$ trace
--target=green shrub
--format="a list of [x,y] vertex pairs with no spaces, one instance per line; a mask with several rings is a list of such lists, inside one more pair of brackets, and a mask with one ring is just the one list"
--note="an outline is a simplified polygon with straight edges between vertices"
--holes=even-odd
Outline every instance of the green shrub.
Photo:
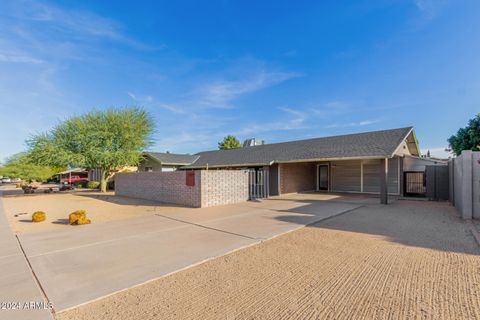
[[87,184],[87,188],[90,189],[99,189],[100,187],[100,182],[96,181],[89,181]]
[[89,182],[86,181],[79,181],[74,183],[75,188],[85,188],[87,187],[87,183]]

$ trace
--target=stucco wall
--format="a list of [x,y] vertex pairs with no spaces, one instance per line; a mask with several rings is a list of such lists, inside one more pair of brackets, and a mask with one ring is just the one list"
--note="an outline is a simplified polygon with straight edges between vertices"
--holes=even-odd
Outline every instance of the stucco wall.
[[475,219],[480,219],[480,152],[472,152],[473,159],[472,160],[472,174],[473,178],[472,185],[472,203],[473,201],[472,208],[472,217]]
[[450,189],[453,194],[453,202],[463,219],[480,219],[480,152],[463,151],[461,155],[451,161],[450,164],[454,168],[450,171],[453,177],[450,177],[450,183],[454,182]]
[[151,172],[123,173],[117,174],[115,190],[116,195],[184,205],[194,207],[204,207],[236,203],[248,200],[248,174],[241,170],[201,170],[195,171],[195,186],[186,186],[186,177],[187,171],[163,172]]

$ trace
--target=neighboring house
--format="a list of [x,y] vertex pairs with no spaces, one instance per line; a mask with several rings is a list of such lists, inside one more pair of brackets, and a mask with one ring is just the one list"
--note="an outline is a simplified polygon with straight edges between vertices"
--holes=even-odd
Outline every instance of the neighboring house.
[[425,171],[427,166],[435,165],[439,165],[448,166],[448,162],[449,160],[433,158],[426,158],[422,157],[420,158],[407,155],[406,155],[404,159],[404,171]]
[[[387,202],[387,194],[399,195],[403,193],[403,168],[405,160],[412,166],[416,160],[426,161],[420,158],[420,153],[413,127],[353,134],[277,143],[267,144],[236,149],[201,152],[197,154],[198,159],[180,169],[252,169],[266,172],[264,182],[268,196],[305,191],[346,192],[381,194],[382,202]],[[422,163],[423,171],[426,164]]]
[[73,168],[68,170],[61,172],[58,173],[59,182],[62,183],[73,183],[83,181],[87,181],[88,179],[88,170],[81,168]]
[[189,165],[197,160],[198,156],[194,155],[184,154],[163,153],[155,152],[146,152],[143,154],[144,158],[140,163],[138,167],[138,172],[143,172],[174,171],[183,166]]
[[[88,180],[91,181],[95,181],[100,182],[101,178],[102,170],[98,168],[94,169],[89,169],[88,172]],[[112,170],[108,179],[111,180],[114,176],[116,173],[123,172],[135,172],[137,171],[137,167],[133,166],[125,166],[118,169]]]

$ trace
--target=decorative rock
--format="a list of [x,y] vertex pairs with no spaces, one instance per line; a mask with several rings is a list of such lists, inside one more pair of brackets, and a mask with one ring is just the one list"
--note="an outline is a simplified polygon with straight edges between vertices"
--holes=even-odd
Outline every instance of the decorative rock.
[[46,220],[46,213],[41,211],[37,211],[32,214],[32,222],[41,222]]
[[69,224],[72,225],[77,225],[90,224],[91,222],[91,220],[87,219],[86,216],[86,212],[83,210],[77,210],[69,215]]

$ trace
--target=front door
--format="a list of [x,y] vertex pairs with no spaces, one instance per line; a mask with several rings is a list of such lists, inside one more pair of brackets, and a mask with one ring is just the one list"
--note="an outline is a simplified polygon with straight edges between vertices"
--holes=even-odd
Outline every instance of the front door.
[[319,165],[318,168],[318,190],[323,190],[328,191],[329,189],[329,166],[327,165]]

